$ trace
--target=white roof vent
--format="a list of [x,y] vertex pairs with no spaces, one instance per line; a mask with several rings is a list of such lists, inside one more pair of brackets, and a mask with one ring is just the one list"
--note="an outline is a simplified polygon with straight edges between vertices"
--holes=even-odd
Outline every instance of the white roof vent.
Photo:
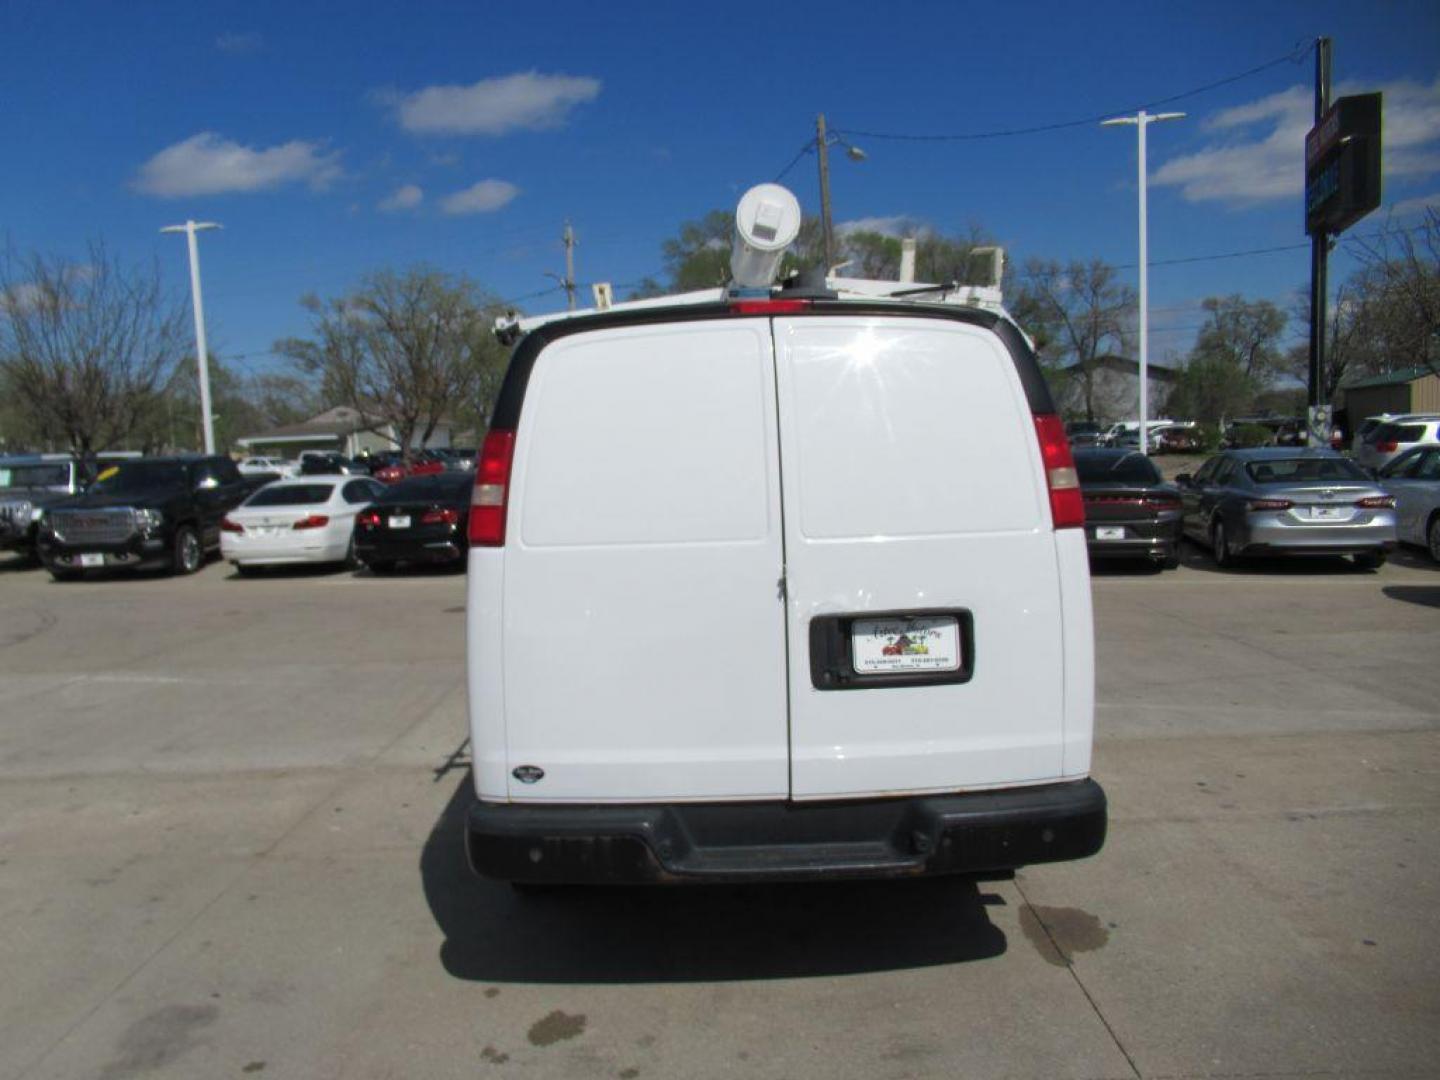
[[733,286],[744,289],[768,289],[774,282],[783,254],[800,233],[801,211],[797,198],[787,189],[772,182],[751,187],[742,197],[736,211],[736,232],[731,259],[731,271]]

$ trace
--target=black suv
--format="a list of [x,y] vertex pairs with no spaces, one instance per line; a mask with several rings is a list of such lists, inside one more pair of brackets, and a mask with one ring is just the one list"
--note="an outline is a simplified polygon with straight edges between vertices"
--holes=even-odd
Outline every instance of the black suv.
[[103,467],[88,492],[46,511],[40,519],[36,549],[56,580],[72,580],[91,568],[140,569],[168,569],[178,574],[193,573],[203,565],[207,551],[218,550],[221,518],[266,481],[264,477],[243,477],[234,462],[225,457],[141,458]]
[[46,455],[0,459],[0,550],[16,550],[34,556],[38,521],[48,507],[65,502],[83,491],[94,476],[96,467],[93,463],[62,455]]

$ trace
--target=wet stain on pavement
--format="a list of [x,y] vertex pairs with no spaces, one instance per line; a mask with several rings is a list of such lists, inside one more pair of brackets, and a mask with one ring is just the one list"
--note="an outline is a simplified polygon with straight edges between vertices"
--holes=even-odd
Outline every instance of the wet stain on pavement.
[[170,1005],[159,1009],[134,1022],[119,1039],[119,1056],[102,1070],[101,1080],[118,1080],[159,1070],[171,1064],[197,1045],[196,1033],[214,1022],[220,1013],[217,1006]]
[[489,987],[484,990],[484,996],[488,999],[492,999],[500,995],[500,990],[495,987]]
[[266,1062],[262,1061],[253,1061],[246,1064],[242,1069],[242,1073],[257,1073],[263,1071],[266,1067]]
[[484,1061],[494,1064],[503,1064],[509,1061],[509,1054],[498,1051],[493,1045],[488,1045],[483,1048],[480,1056]]
[[530,1027],[528,1034],[529,1043],[538,1046],[548,1046],[560,1041],[574,1038],[582,1034],[586,1025],[586,1017],[582,1014],[570,1015],[556,1009]]
[[640,1075],[640,1069],[631,1067],[622,1070],[617,1074],[620,1080],[633,1080]]
[[1098,918],[1079,909],[1026,906],[1020,909],[1020,925],[1025,935],[1047,963],[1062,967],[1069,966],[1076,954],[1100,949],[1109,941],[1109,931]]

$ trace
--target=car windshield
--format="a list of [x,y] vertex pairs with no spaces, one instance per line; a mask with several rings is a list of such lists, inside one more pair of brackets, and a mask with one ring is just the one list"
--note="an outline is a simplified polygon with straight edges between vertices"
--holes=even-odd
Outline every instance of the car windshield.
[[1104,483],[1149,484],[1158,483],[1162,479],[1155,465],[1144,455],[1137,453],[1125,454],[1075,454],[1075,464],[1081,483]]
[[183,466],[175,462],[140,461],[108,466],[102,469],[91,489],[92,493],[106,495],[137,493],[175,486],[184,482],[185,474]]
[[1325,458],[1270,459],[1245,463],[1245,469],[1250,479],[1258,484],[1282,484],[1312,481],[1356,481],[1365,482],[1370,479],[1365,472],[1347,458]]
[[422,502],[430,501],[449,502],[468,502],[474,477],[467,473],[450,473],[408,479],[394,485],[377,501],[383,503]]
[[69,466],[65,463],[41,463],[37,464],[0,465],[0,488],[53,487],[67,487],[69,482]]
[[321,484],[271,485],[259,490],[244,504],[248,507],[270,507],[321,504],[328,501],[334,490],[334,484]]

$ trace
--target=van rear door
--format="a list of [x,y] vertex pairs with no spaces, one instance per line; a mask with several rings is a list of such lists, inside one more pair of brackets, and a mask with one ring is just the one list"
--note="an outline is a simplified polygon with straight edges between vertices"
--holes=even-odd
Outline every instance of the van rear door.
[[767,318],[611,327],[567,336],[544,346],[531,372],[517,434],[503,567],[503,686],[487,688],[487,701],[503,702],[506,783],[511,800],[625,802],[785,798],[788,794],[784,614],[780,598],[782,554],[773,346]]
[[792,797],[798,800],[994,787],[1056,779],[1062,773],[1065,661],[1056,545],[1034,420],[1013,361],[995,333],[970,324],[917,317],[777,317],[774,325],[785,521]]

